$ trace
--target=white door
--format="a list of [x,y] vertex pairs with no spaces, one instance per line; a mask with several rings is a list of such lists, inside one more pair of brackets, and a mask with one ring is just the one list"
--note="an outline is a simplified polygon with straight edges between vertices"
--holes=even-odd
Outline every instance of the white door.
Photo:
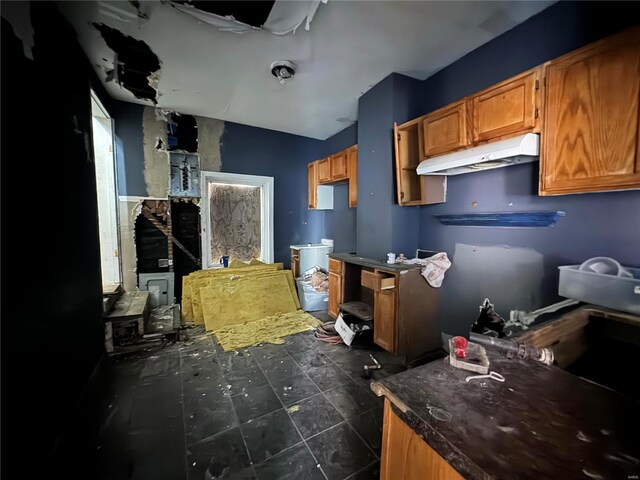
[[224,255],[245,261],[255,258],[267,263],[273,263],[273,177],[256,176],[203,171],[201,184],[202,188],[202,263],[203,269],[216,268],[220,267],[220,257]]
[[99,222],[99,231],[102,278],[103,287],[121,283],[121,272],[119,254],[119,239],[117,205],[117,194],[113,132],[112,120],[93,92],[91,92],[92,120],[92,126],[96,181]]

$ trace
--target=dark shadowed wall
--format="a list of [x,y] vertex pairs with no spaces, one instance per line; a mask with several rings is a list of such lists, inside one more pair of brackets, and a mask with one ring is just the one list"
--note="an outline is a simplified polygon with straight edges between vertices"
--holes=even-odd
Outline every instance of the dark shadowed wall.
[[[103,332],[97,206],[91,130],[90,83],[92,76],[91,69],[71,30],[53,2],[33,2],[31,6],[31,21],[35,34],[32,60],[23,56],[23,47],[7,20],[2,19],[2,250],[2,470],[24,478],[40,477],[80,397],[85,384],[103,351]],[[18,186],[28,177],[27,188]],[[2,4],[2,13],[12,5]]]

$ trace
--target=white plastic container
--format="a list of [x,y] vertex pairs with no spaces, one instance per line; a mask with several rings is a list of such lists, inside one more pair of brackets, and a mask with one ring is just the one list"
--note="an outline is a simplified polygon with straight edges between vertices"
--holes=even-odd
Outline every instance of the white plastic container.
[[580,265],[558,266],[560,272],[558,294],[561,296],[638,315],[640,315],[640,269],[623,267],[634,276],[632,277],[602,274],[586,270],[580,270]]
[[319,311],[328,309],[328,291],[320,292],[316,291],[309,283],[303,282],[299,277],[296,281],[297,289],[301,307],[305,311]]

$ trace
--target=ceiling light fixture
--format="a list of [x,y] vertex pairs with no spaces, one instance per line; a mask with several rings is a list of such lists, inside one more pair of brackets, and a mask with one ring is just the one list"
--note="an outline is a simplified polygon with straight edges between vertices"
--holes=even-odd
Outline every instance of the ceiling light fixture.
[[278,78],[280,84],[284,84],[286,80],[292,78],[295,74],[295,65],[289,61],[283,60],[281,61],[274,61],[271,65],[271,72],[274,76]]

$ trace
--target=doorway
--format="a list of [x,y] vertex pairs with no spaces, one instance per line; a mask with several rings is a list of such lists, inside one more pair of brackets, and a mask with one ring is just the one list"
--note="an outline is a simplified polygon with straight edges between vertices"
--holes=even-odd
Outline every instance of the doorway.
[[113,129],[112,119],[93,91],[91,91],[92,125],[98,211],[101,265],[103,292],[111,291],[121,284],[122,275],[119,254],[119,238],[117,204],[117,189]]
[[220,257],[224,255],[244,261],[256,258],[267,263],[273,263],[273,177],[256,176],[213,172],[202,172],[202,268],[207,269],[220,267]]

